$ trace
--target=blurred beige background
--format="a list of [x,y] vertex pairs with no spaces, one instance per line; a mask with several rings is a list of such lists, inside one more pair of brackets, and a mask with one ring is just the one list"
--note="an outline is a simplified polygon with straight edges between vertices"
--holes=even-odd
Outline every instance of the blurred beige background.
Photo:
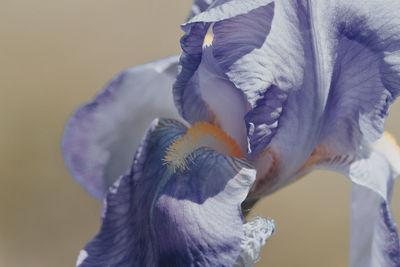
[[[60,149],[60,142],[64,124],[75,107],[88,100],[114,75],[126,67],[180,52],[178,40],[182,33],[178,25],[184,21],[191,1],[173,0],[168,1],[102,0],[73,0],[65,1],[43,0],[1,0],[0,17],[0,135],[0,266],[15,267],[74,266],[78,251],[96,234],[100,224],[100,204],[89,196],[69,175],[64,166]],[[348,254],[348,219],[349,183],[343,176],[330,172],[318,171],[265,199],[253,210],[252,215],[270,216],[276,220],[277,233],[263,249],[262,258],[257,266],[346,266]],[[400,113],[400,104],[392,107],[387,127],[400,141],[400,126],[395,122]],[[399,183],[394,190],[393,208],[396,218],[400,222],[400,202]]]

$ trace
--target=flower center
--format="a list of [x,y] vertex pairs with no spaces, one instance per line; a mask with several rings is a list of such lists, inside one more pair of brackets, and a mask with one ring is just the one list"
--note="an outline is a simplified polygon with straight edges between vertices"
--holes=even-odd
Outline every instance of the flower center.
[[181,136],[177,139],[167,148],[165,157],[163,158],[164,164],[167,164],[172,167],[174,171],[178,169],[183,170],[187,169],[188,160],[193,160],[192,156],[192,152],[201,147],[208,147],[220,153],[231,156],[241,158],[243,155],[239,147],[233,138],[228,135],[221,129],[219,127],[207,122],[197,122],[191,127],[187,131],[186,135]]

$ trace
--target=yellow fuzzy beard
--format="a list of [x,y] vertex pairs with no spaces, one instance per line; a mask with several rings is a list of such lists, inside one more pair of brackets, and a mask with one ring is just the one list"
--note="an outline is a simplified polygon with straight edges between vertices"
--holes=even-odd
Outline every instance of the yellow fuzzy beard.
[[179,170],[187,170],[188,161],[192,161],[192,152],[201,147],[208,147],[220,153],[231,156],[241,158],[243,155],[239,147],[233,138],[228,135],[221,129],[219,127],[207,122],[197,122],[191,127],[187,131],[186,135],[181,136],[177,139],[167,148],[165,157],[163,159],[164,163],[172,167],[174,171]]

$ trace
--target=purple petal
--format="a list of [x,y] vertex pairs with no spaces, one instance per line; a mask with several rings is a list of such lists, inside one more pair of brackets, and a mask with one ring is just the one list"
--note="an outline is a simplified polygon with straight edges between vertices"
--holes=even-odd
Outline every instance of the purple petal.
[[[290,155],[283,155],[282,162],[290,162],[293,166],[292,171],[301,166],[302,162],[293,164],[296,158],[307,158],[307,154],[312,152],[314,143],[308,141],[318,135],[318,121],[319,115],[323,110],[323,103],[319,103],[326,93],[320,88],[316,87],[315,78],[313,74],[315,59],[312,48],[312,40],[307,9],[299,3],[275,2],[256,10],[250,15],[235,20],[236,28],[244,28],[233,35],[233,29],[227,24],[216,25],[215,37],[217,41],[219,33],[225,41],[218,48],[218,60],[221,64],[223,70],[236,87],[243,91],[251,107],[250,111],[246,116],[246,123],[250,145],[249,153],[254,157],[262,153],[270,144],[275,150],[285,152],[285,145],[291,145]],[[228,46],[224,47],[225,42],[235,43],[236,56],[230,52]],[[262,25],[262,31],[255,27],[248,21],[257,22]],[[296,132],[296,135],[286,135],[287,132]],[[247,37],[252,34],[252,38]]]
[[350,266],[354,267],[369,266],[400,266],[400,247],[397,226],[392,215],[390,207],[390,202],[394,180],[400,173],[400,154],[398,146],[391,141],[387,136],[383,136],[372,148],[368,158],[356,159],[346,171],[353,183],[352,189],[351,210],[351,226],[350,259]]
[[149,123],[156,117],[161,115],[174,118],[178,118],[171,96],[172,85],[177,72],[177,57],[171,57],[125,70],[110,82],[93,100],[79,108],[70,118],[65,129],[62,143],[64,159],[70,172],[83,187],[98,200],[102,199],[107,189],[117,178],[128,170],[137,147]]
[[390,203],[394,179],[400,174],[400,151],[398,146],[388,134],[385,135],[373,145],[357,153],[341,155],[333,154],[329,157],[324,157],[321,155],[318,166],[329,168],[343,173],[349,177],[352,182],[351,215],[350,267],[379,266],[400,266],[400,248],[397,227],[391,212]]
[[[258,180],[268,180],[271,173],[270,166],[274,165],[278,169],[271,175],[284,184],[300,168],[311,153],[319,137],[322,122],[321,115],[324,110],[324,103],[329,91],[316,83],[314,73],[315,61],[307,8],[299,3],[289,2],[253,1],[231,1],[209,9],[190,20],[184,27],[189,29],[197,25],[203,25],[203,37],[207,29],[214,34],[214,39],[208,48],[202,51],[212,50],[212,58],[203,53],[197,60],[198,64],[193,72],[200,85],[196,90],[205,96],[203,88],[214,90],[213,82],[209,82],[209,86],[201,86],[201,80],[211,81],[210,77],[222,79],[236,94],[241,96],[243,105],[237,115],[217,115],[216,118],[227,118],[232,121],[228,125],[246,125],[249,156],[256,160],[260,171]],[[264,153],[268,147],[277,162],[264,162],[270,155]],[[231,114],[235,107],[227,104],[222,104],[226,114]],[[202,66],[211,74],[207,76],[201,73]],[[200,55],[200,47],[203,43],[199,40],[197,47]],[[185,90],[194,90],[189,87]]]
[[400,265],[400,250],[397,226],[392,215],[388,202],[384,200],[374,192],[366,187],[353,184],[352,188],[351,209],[351,233],[349,266],[354,267],[377,266],[394,267]]
[[[379,138],[383,131],[383,127],[389,106],[399,93],[400,83],[399,52],[400,42],[399,19],[396,10],[400,7],[398,2],[358,1],[339,1],[333,5],[329,2],[316,2],[304,7],[292,4],[296,11],[291,20],[282,15],[290,12],[289,4],[283,10],[280,4],[276,2],[275,15],[267,40],[261,49],[248,54],[227,68],[227,74],[237,87],[244,90],[251,104],[255,102],[255,107],[264,107],[260,101],[248,92],[256,92],[255,96],[266,98],[268,93],[260,94],[264,88],[271,88],[270,84],[285,91],[285,83],[291,86],[290,90],[297,89],[295,72],[300,73],[305,70],[303,83],[307,81],[307,71],[310,78],[309,83],[301,86],[304,98],[312,90],[318,93],[309,100],[310,106],[322,107],[310,112],[312,108],[298,108],[300,114],[307,114],[313,121],[315,131],[320,129],[320,118],[311,114],[319,114],[324,117],[321,135],[321,140],[335,141],[342,154],[352,151],[364,143],[370,144]],[[250,146],[257,154],[267,145],[274,147],[272,142],[273,134],[277,134],[285,119],[285,110],[295,108],[288,103],[282,106],[282,116],[278,117],[274,133],[267,121],[263,124],[249,117],[252,112],[256,118],[261,118],[265,108],[259,108],[259,112],[252,110],[247,119],[250,138]],[[295,26],[296,18],[296,14],[303,27],[297,27],[296,31],[286,37],[282,34],[276,35],[275,30],[289,33]],[[299,49],[296,55],[291,54],[296,50],[296,46],[290,49],[292,43],[304,44]],[[308,53],[309,63],[301,58]],[[286,32],[284,24],[293,26]],[[296,121],[304,121],[303,117],[299,115]],[[311,23],[300,21],[308,17]],[[291,121],[285,123],[291,125],[296,122]],[[298,143],[303,143],[297,135]],[[289,69],[293,73],[284,73]],[[295,64],[287,65],[294,60]],[[279,85],[281,79],[284,86]],[[307,122],[301,124],[307,127]],[[272,137],[266,138],[270,133]],[[266,140],[261,140],[261,135]]]
[[192,5],[191,8],[190,18],[199,14],[204,11],[211,5],[216,1],[214,0],[194,0]]
[[217,124],[218,126],[230,136],[234,138],[244,154],[246,153],[247,145],[247,139],[244,119],[243,119],[248,109],[247,103],[245,100],[242,92],[236,88],[226,79],[224,79],[214,73],[209,71],[207,65],[212,58],[209,58],[211,51],[205,51],[203,59],[195,75],[198,76],[198,87],[202,97],[207,104],[209,110],[213,112],[214,118],[213,123]]
[[249,12],[252,17],[252,11],[257,9],[271,1],[253,1],[249,2],[237,1],[217,1],[206,11],[193,18],[187,23],[183,25],[185,33],[181,40],[181,44],[183,52],[180,61],[182,69],[174,86],[174,99],[180,113],[186,120],[193,124],[198,121],[207,121],[218,125],[226,132],[235,139],[244,152],[247,147],[247,140],[245,130],[244,116],[248,109],[248,104],[245,99],[242,92],[235,87],[227,78],[219,68],[219,64],[214,57],[212,49],[205,48],[203,44],[207,31],[211,30],[211,23],[231,17],[239,17]]
[[80,266],[230,266],[234,264],[241,251],[241,241],[244,236],[240,204],[244,200],[255,177],[255,171],[246,161],[222,155],[207,148],[201,148],[192,153],[193,158],[188,164],[188,169],[174,171],[163,163],[166,149],[177,137],[185,133],[186,129],[183,125],[173,120],[155,120],[150,128],[136,155],[131,173],[120,178],[108,191],[102,228],[96,237],[85,247]]
[[[399,93],[400,83],[400,20],[395,10],[400,9],[400,3],[395,1],[367,1],[339,1],[335,2],[325,1],[308,2],[294,1],[277,1],[236,17],[231,17],[231,11],[225,11],[217,18],[225,18],[213,25],[214,39],[212,45],[214,57],[219,67],[217,74],[222,77],[227,77],[232,84],[243,93],[250,106],[245,118],[249,143],[249,156],[257,161],[258,175],[256,189],[260,194],[273,191],[293,179],[294,175],[309,157],[318,141],[324,143],[335,143],[339,152],[344,153],[354,151],[361,145],[372,144],[381,134],[389,106]],[[208,22],[211,9],[190,20]]]
[[[258,49],[263,45],[270,30],[272,21],[274,14],[274,3],[267,3],[271,1],[264,1],[263,5],[251,10],[247,13],[235,16],[231,18],[215,22],[212,28],[214,36],[214,39],[212,44],[213,54],[221,68],[226,72],[228,71],[230,66],[240,58],[256,49]],[[245,2],[241,1],[243,5]]]
[[197,23],[183,28],[186,34],[181,39],[180,43],[183,50],[180,59],[181,68],[173,87],[173,92],[175,104],[181,116],[190,123],[193,124],[197,121],[205,121],[212,122],[213,118],[213,115],[202,98],[198,87],[198,75],[195,75],[196,71],[200,64],[202,56],[202,46],[204,38],[209,26],[201,23]]
[[[250,12],[217,22],[212,27],[214,38],[212,45],[212,52],[216,62],[222,69],[223,73],[228,73],[232,64],[245,55],[260,48],[264,43],[269,32],[274,14],[274,3],[264,2],[264,5],[250,11]],[[268,144],[277,127],[277,120],[280,116],[283,104],[287,97],[286,92],[275,93],[270,91],[265,95],[263,99],[257,103],[257,108],[251,111],[245,116],[246,125],[248,125],[248,134],[250,145],[250,150],[254,153],[260,153],[261,151],[253,151],[260,146],[262,151],[266,146],[259,145],[259,143]],[[248,100],[250,98],[249,94],[258,93],[254,91],[248,92],[244,92]],[[266,116],[271,117],[266,124],[265,118]],[[269,104],[259,102],[268,100]],[[275,91],[280,89],[277,87]],[[243,116],[239,118],[243,120]]]
[[270,0],[254,0],[250,1],[234,0],[218,0],[213,2],[213,4],[204,12],[203,12],[189,20],[185,25],[194,23],[199,22],[215,22],[224,20],[228,19],[244,14],[246,14],[262,6],[264,6],[274,1]]
[[278,120],[281,118],[282,112],[288,98],[288,94],[286,91],[282,90],[275,86],[271,86],[264,94],[262,99],[258,99],[254,108],[245,115],[245,120],[247,127],[247,132],[250,145],[249,152],[256,155],[260,154],[271,141],[272,137],[275,135],[279,128],[280,124]]
[[[254,20],[264,21],[264,35],[258,35],[260,31],[254,32],[256,42],[244,41],[250,30],[239,31],[231,41],[238,44],[236,48],[241,54],[240,58],[232,59],[228,49],[220,49],[219,58],[224,72],[232,83],[243,92],[251,108],[245,116],[249,146],[248,152],[250,157],[256,161],[258,171],[257,180],[251,196],[256,198],[271,192],[288,183],[312,152],[320,135],[320,131],[328,90],[323,84],[327,82],[325,75],[329,76],[329,69],[323,70],[319,69],[319,62],[325,55],[321,49],[321,55],[315,55],[313,48],[313,31],[310,27],[308,9],[299,2],[289,1],[280,1],[268,5],[256,11]],[[245,18],[237,21],[243,29],[251,28]],[[225,33],[227,40],[230,35]],[[214,39],[218,39],[217,32]]]
[[[177,81],[174,86],[174,95],[177,107],[179,108],[182,115],[186,120],[193,124],[198,121],[207,121],[216,124],[229,135],[234,138],[242,150],[242,152],[246,152],[247,141],[243,117],[247,111],[247,105],[242,93],[238,90],[227,80],[209,71],[207,65],[213,65],[209,62],[213,60],[210,50],[205,49],[199,56],[200,64],[193,69],[189,68],[185,64],[188,55],[184,52],[181,58],[182,71],[178,76]],[[192,76],[186,81],[183,77],[190,74]],[[194,35],[189,36],[191,39]]]
[[400,7],[400,3],[396,1],[370,1],[366,3],[359,1],[352,1],[352,4],[344,3],[338,5],[334,19],[333,24],[337,33],[337,41],[336,48],[338,52],[333,72],[329,98],[328,99],[326,120],[322,134],[322,142],[331,143],[336,141],[336,147],[342,154],[351,151],[364,144],[370,144],[377,140],[382,134],[389,106],[400,93],[400,20],[396,11]]

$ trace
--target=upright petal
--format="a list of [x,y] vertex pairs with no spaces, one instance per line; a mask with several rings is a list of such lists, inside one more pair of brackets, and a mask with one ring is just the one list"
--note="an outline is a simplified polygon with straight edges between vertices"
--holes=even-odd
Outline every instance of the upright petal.
[[[325,60],[332,61],[324,50],[316,52],[314,35],[316,31],[314,23],[318,25],[319,21],[312,21],[308,4],[300,1],[289,1],[275,1],[254,13],[252,17],[235,21],[242,27],[249,30],[235,32],[229,25],[220,25],[220,29],[214,31],[215,40],[225,37],[225,41],[216,47],[217,58],[223,71],[232,83],[243,92],[250,107],[244,118],[246,125],[249,144],[248,149],[249,157],[256,161],[258,172],[258,177],[250,196],[256,198],[273,191],[288,183],[295,173],[304,163],[312,152],[320,135],[322,120],[329,89],[330,77],[333,67],[324,65]],[[263,21],[262,31],[258,30],[251,31],[251,24],[248,19],[252,21]],[[228,47],[223,46],[227,42],[235,44],[234,48],[239,56],[233,56]],[[253,34],[253,38],[246,38],[249,34]]]
[[[319,73],[316,67],[318,63],[313,51],[313,44],[312,31],[310,24],[310,17],[307,7],[298,1],[276,1],[252,12],[248,18],[243,16],[231,19],[239,26],[231,28],[228,20],[215,24],[214,29],[216,43],[214,53],[224,72],[232,83],[243,92],[251,107],[245,118],[249,143],[249,153],[255,158],[264,151],[270,145],[285,154],[285,148],[282,144],[290,144],[291,148],[290,155],[284,155],[284,162],[294,162],[296,158],[302,158],[312,151],[313,143],[309,141],[318,136],[319,118],[324,106],[323,102],[326,93],[323,88],[318,86],[315,75]],[[287,135],[288,132],[296,132],[296,135]],[[234,30],[239,27],[245,29],[241,31]],[[218,39],[224,40],[219,44]],[[256,22],[258,27],[252,26]],[[232,45],[235,52],[231,52]],[[292,164],[298,165],[303,163]]]
[[[280,150],[279,138],[286,143],[294,142],[282,134],[290,129],[298,133],[295,137],[299,151],[310,151],[310,146],[301,146],[306,139],[317,139],[320,134],[322,138],[344,140],[339,143],[344,153],[354,150],[364,142],[369,144],[378,139],[382,132],[388,108],[400,91],[400,51],[400,21],[396,11],[400,6],[399,1],[316,1],[304,3],[297,1],[275,1],[274,14],[268,35],[263,45],[237,58],[230,54],[229,46],[219,56],[223,61],[223,70],[236,87],[243,90],[252,108],[246,117],[251,152],[258,155],[267,146]],[[242,41],[238,50],[246,48],[251,42]],[[245,37],[247,33],[234,33],[232,29],[230,36],[241,35]],[[292,150],[291,153],[300,159],[299,154]],[[290,116],[291,110],[299,111]],[[276,94],[283,96],[277,100]],[[285,157],[285,162],[293,162]],[[277,89],[278,93],[270,92]],[[219,39],[216,32],[215,39]],[[302,122],[299,126],[296,121]],[[284,93],[289,94],[283,98]]]
[[[266,1],[217,1],[215,6],[196,16],[183,26],[186,33],[183,40],[194,40],[193,29],[202,28],[196,42],[189,42],[189,46],[183,41],[184,59],[191,57],[196,64],[182,64],[183,70],[191,71],[186,82],[178,76],[179,86],[174,88],[174,92],[176,103],[184,117],[191,117],[190,105],[185,110],[185,102],[192,103],[183,98],[184,93],[202,95],[201,101],[209,104],[205,96],[214,94],[221,86],[216,86],[218,79],[224,82],[224,90],[231,93],[224,100],[218,101],[225,111],[214,114],[218,122],[231,120],[232,129],[237,129],[244,125],[248,135],[244,138],[249,143],[246,148],[250,157],[257,162],[258,174],[256,189],[251,192],[255,198],[283,186],[304,163],[311,153],[320,135],[333,65],[332,55],[326,52],[327,48],[315,50],[317,43],[313,35],[324,26],[322,21],[314,21],[307,3],[299,1]],[[228,104],[232,99],[237,99],[236,103],[243,103],[235,116],[230,116],[234,108]],[[217,105],[208,105],[208,111],[212,113],[219,109]],[[202,38],[208,32],[214,37],[210,40]],[[196,53],[192,50],[188,48],[196,47]],[[211,56],[207,55],[207,50],[211,50]],[[235,136],[225,128],[230,135]]]
[[[243,224],[240,206],[255,178],[255,170],[245,161],[220,154],[207,148],[200,148],[193,153],[187,169],[183,170],[174,170],[163,164],[166,150],[172,142],[186,131],[185,126],[173,120],[155,120],[150,128],[137,153],[130,173],[122,177],[109,189],[103,217],[103,224],[99,233],[85,248],[81,254],[80,266],[232,266],[240,254],[241,248],[241,241],[244,237]],[[259,234],[264,243],[269,234]]]
[[[227,77],[223,72],[218,61],[218,53],[214,48],[217,43],[224,42],[223,34],[217,39],[213,40],[213,30],[218,28],[219,23],[230,25],[236,20],[248,22],[257,14],[261,17],[268,17],[268,11],[266,7],[270,4],[271,0],[243,1],[231,0],[233,1],[217,1],[204,12],[194,17],[182,26],[185,33],[181,40],[181,44],[183,52],[180,61],[182,69],[174,86],[174,96],[176,105],[181,115],[191,123],[198,121],[207,121],[218,125],[226,132],[236,140],[244,152],[247,148],[247,139],[245,129],[244,116],[248,109],[248,104],[243,94]],[[260,38],[255,39],[253,35],[258,29],[263,28],[265,22],[258,26],[261,20],[257,20],[246,27],[239,28],[235,32],[251,31],[245,36],[247,40],[254,40],[257,46]],[[233,49],[231,54],[240,55],[236,49],[237,44],[227,42],[226,46]],[[244,51],[254,49],[254,43]],[[263,35],[261,42],[265,39]],[[256,25],[257,29],[252,29]]]
[[[400,3],[396,1],[307,1],[274,1],[272,20],[266,25],[270,28],[264,42],[258,47],[251,49],[252,41],[245,41],[249,31],[235,31],[228,26],[221,27],[224,36],[232,39],[229,43],[235,43],[234,49],[239,52],[239,56],[232,55],[229,45],[220,49],[217,58],[222,70],[233,84],[244,93],[251,107],[245,116],[249,145],[249,156],[256,160],[258,169],[258,177],[251,195],[257,196],[274,191],[294,179],[296,171],[303,165],[314,149],[317,143],[334,143],[339,154],[355,152],[361,146],[369,145],[378,139],[382,133],[389,106],[400,93],[400,20],[396,12],[400,7]],[[214,39],[218,40],[219,31],[214,30]],[[234,42],[234,38],[242,42]]]
[[396,10],[400,9],[400,3],[396,1],[338,1],[337,5],[331,7],[331,15],[325,18],[331,26],[336,38],[335,46],[337,54],[327,106],[325,124],[321,136],[321,142],[336,143],[336,149],[343,153],[355,150],[361,145],[370,144],[377,140],[382,134],[389,106],[400,93],[400,19]]
[[117,178],[128,170],[136,149],[147,126],[154,118],[161,115],[173,118],[178,118],[171,95],[172,85],[176,75],[178,57],[174,56],[143,65],[127,69],[116,77],[91,101],[77,109],[68,122],[64,132],[62,144],[64,158],[69,171],[84,188],[97,199],[101,200],[108,188]]

